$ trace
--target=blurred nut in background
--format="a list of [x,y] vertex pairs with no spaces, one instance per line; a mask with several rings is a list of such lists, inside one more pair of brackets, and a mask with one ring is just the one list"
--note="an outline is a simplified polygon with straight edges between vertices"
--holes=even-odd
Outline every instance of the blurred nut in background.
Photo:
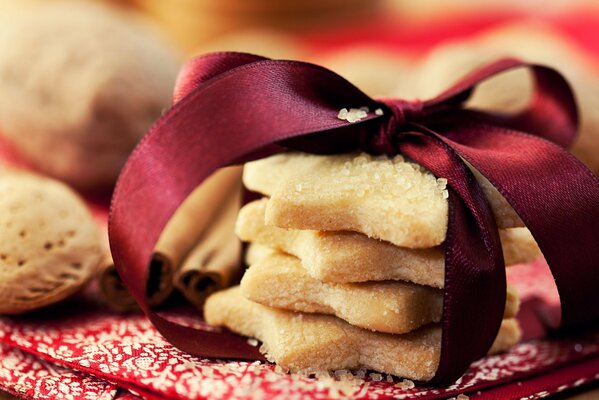
[[59,301],[76,292],[94,276],[104,255],[103,244],[99,230],[91,215],[82,201],[74,192],[65,185],[57,181],[24,173],[7,172],[0,175],[0,314],[17,314],[33,310]]
[[176,56],[167,45],[158,38],[152,30],[133,16],[88,1],[30,2],[19,8],[13,6],[0,17],[0,133],[24,159],[41,171],[83,189],[111,187],[131,150],[153,122],[169,104],[179,64]]

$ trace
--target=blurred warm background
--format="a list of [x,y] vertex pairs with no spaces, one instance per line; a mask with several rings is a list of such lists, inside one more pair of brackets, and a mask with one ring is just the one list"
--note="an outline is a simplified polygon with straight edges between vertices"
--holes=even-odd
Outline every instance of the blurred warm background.
[[[345,76],[370,95],[410,97],[430,97],[475,66],[495,58],[510,55],[551,65],[565,73],[576,89],[582,111],[582,134],[573,151],[594,170],[599,172],[598,142],[599,118],[594,111],[599,107],[599,81],[597,27],[599,7],[595,1],[539,1],[331,0],[283,1],[261,0],[129,0],[93,1],[1,0],[0,5],[0,134],[10,158],[86,191],[109,191],[129,151],[168,104],[179,65],[189,57],[211,51],[230,50],[251,52],[276,58],[300,59],[322,64]],[[506,87],[528,85],[525,73],[512,73],[519,78],[503,77],[485,86],[473,100],[474,104],[515,110],[528,100]]]

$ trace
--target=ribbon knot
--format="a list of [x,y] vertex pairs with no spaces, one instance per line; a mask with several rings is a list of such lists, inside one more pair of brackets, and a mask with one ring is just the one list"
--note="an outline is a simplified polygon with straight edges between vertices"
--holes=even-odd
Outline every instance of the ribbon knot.
[[420,99],[407,100],[392,98],[380,98],[379,101],[385,105],[392,114],[391,119],[396,126],[400,127],[409,122],[418,119],[418,117],[423,115],[425,110],[424,104]]
[[[122,172],[113,196],[109,224],[111,250],[118,272],[152,323],[175,346],[203,357],[257,359],[262,355],[243,338],[229,333],[200,331],[167,320],[149,308],[145,293],[149,261],[162,229],[183,200],[218,168],[290,149],[319,153],[351,152],[361,149],[380,154],[403,154],[447,181],[449,214],[445,244],[445,289],[443,303],[441,357],[433,382],[446,384],[455,381],[473,361],[485,355],[496,337],[502,319],[506,293],[505,267],[494,215],[470,168],[475,168],[491,182],[515,210],[536,239],[552,271],[560,295],[563,327],[579,326],[599,320],[599,246],[594,242],[599,234],[599,179],[560,146],[572,144],[578,124],[574,96],[563,76],[549,68],[506,58],[477,70],[435,98],[427,101],[375,100],[332,71],[312,64],[270,59],[243,53],[213,53],[190,61],[182,70],[175,93],[176,104],[157,121],[130,157]],[[534,100],[525,112],[512,116],[467,109],[463,106],[475,87],[484,80],[516,67],[529,67],[536,84]],[[336,116],[347,104],[362,105],[372,110],[383,109],[351,123]]]
[[388,156],[393,156],[399,154],[399,149],[397,145],[403,131],[409,130],[410,122],[416,122],[420,117],[424,116],[424,105],[422,101],[418,100],[406,100],[391,98],[380,98],[379,101],[386,106],[386,111],[389,115],[387,117],[387,121],[381,125],[376,133],[366,141],[362,141],[362,149],[367,152],[373,154],[384,154]]

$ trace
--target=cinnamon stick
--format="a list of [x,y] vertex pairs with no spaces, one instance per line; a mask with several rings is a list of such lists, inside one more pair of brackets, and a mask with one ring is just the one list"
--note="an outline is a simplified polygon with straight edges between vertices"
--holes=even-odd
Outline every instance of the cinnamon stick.
[[117,271],[112,260],[112,257],[108,254],[100,272],[98,280],[100,292],[102,295],[104,301],[114,310],[118,312],[127,312],[135,310],[138,308],[135,300],[124,284]]
[[[194,246],[206,232],[212,221],[218,215],[232,193],[239,193],[241,182],[241,175],[242,167],[235,166],[222,169],[216,172],[197,188],[191,194],[182,204],[165,227],[153,252],[149,268],[148,279],[146,285],[146,294],[150,305],[160,305],[169,297],[174,288],[174,278],[175,272]],[[136,303],[118,275],[111,258],[108,258],[100,275],[100,289],[107,303],[117,311],[129,311],[136,308]]]
[[234,232],[235,221],[239,210],[241,198],[241,184],[229,197],[217,218],[213,220],[205,234],[185,259],[175,274],[175,285],[188,300],[198,308],[202,308],[205,301],[209,294],[231,285],[237,274],[241,252],[241,244]]

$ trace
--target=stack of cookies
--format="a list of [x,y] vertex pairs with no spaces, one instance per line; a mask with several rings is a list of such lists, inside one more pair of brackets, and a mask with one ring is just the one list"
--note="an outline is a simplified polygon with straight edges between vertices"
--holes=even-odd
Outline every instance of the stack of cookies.
[[[445,179],[437,178],[421,167],[402,158],[375,157],[360,153],[326,156],[297,153],[287,153],[245,164],[244,183],[248,189],[268,196],[243,206],[237,219],[236,232],[242,240],[250,243],[246,257],[249,267],[240,285],[211,296],[205,305],[205,318],[210,324],[224,326],[240,334],[257,338],[263,342],[262,350],[270,360],[291,371],[314,373],[324,370],[370,369],[415,380],[427,380],[433,377],[438,366],[441,344],[441,326],[444,279],[444,256],[441,246],[445,238],[448,218],[448,193]],[[530,261],[539,255],[538,247],[518,217],[496,190],[478,176],[496,216],[501,235],[506,265]],[[518,296],[512,288],[508,288],[504,319],[491,352],[506,350],[520,339],[520,330],[515,318],[519,305]]]

